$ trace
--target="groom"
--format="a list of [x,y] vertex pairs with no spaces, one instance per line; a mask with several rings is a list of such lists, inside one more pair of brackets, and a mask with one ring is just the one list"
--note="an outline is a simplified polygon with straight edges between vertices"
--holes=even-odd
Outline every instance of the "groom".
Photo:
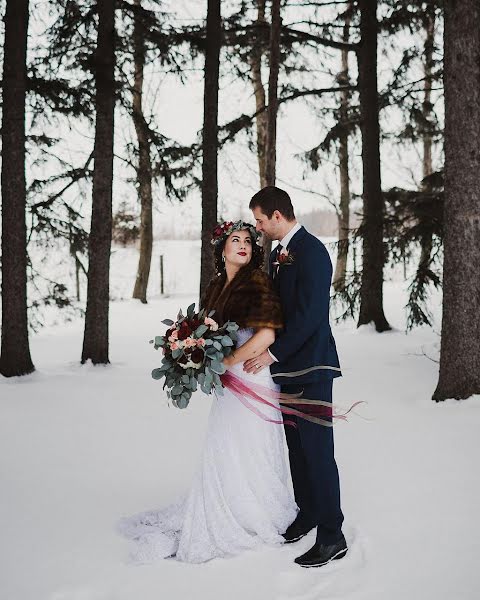
[[[329,306],[332,265],[325,246],[296,221],[289,195],[283,189],[268,185],[253,196],[249,205],[256,220],[256,229],[269,238],[280,242],[270,255],[269,270],[280,297],[285,323],[284,330],[270,347],[258,357],[245,361],[244,370],[250,373],[258,372],[269,366],[275,382],[281,385],[282,392],[293,393],[302,392],[302,398],[331,402],[333,378],[341,376],[335,344],[329,324]],[[288,415],[298,427],[285,426],[295,498],[300,510],[295,520],[284,533],[285,543],[295,543],[312,529],[317,528],[316,542],[309,551],[294,560],[303,567],[319,567],[333,560],[342,558],[347,552],[347,545],[341,529],[343,516],[340,506],[340,494],[338,472],[334,456],[333,428]],[[315,415],[315,406],[306,404],[297,408]]]

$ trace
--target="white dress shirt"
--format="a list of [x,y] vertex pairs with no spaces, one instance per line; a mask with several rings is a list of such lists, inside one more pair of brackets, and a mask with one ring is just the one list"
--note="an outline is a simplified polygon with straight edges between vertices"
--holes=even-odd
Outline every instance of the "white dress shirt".
[[[284,237],[280,240],[279,244],[281,245],[283,249],[286,249],[291,240],[296,233],[300,230],[302,226],[301,224],[297,222]],[[272,359],[276,362],[278,362],[278,359],[271,353],[269,349],[267,349],[268,352]]]

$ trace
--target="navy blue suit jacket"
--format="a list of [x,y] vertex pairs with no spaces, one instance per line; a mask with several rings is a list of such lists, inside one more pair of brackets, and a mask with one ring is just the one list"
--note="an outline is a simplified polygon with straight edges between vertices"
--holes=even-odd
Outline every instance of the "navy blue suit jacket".
[[[293,237],[287,247],[293,259],[293,263],[279,266],[278,272],[274,278],[274,286],[279,294],[284,318],[284,328],[269,349],[279,362],[273,363],[270,368],[274,381],[278,384],[300,384],[324,381],[341,376],[341,372],[335,344],[329,322],[330,289],[332,274],[332,264],[328,253],[323,243],[302,227]],[[274,275],[276,248],[270,254],[270,275]]]

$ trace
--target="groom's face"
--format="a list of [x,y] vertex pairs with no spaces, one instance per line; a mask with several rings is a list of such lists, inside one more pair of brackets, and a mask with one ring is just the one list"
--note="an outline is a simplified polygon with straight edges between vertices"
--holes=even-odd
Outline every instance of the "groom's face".
[[261,211],[260,207],[256,207],[252,210],[256,223],[256,230],[264,235],[271,240],[277,240],[282,238],[284,236],[280,236],[279,225],[279,220],[277,215],[278,211],[275,211],[270,219]]

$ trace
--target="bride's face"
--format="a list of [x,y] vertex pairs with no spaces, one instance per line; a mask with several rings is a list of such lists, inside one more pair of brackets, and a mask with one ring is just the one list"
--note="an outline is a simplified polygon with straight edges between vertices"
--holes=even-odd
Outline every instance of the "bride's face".
[[249,263],[252,257],[252,241],[250,233],[246,230],[235,231],[227,238],[224,250],[225,263],[240,268]]

